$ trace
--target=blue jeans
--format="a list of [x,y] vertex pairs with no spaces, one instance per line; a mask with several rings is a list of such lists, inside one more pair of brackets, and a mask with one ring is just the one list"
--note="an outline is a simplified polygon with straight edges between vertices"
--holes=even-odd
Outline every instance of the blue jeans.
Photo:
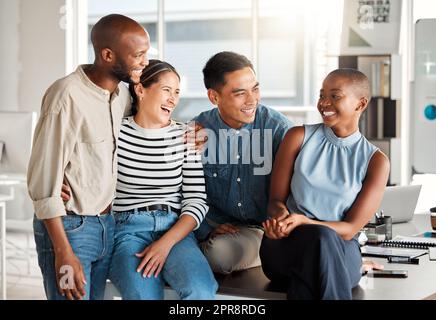
[[218,286],[207,260],[199,249],[198,244],[192,232],[172,247],[161,272],[157,277],[144,278],[141,273],[135,272],[142,259],[134,256],[163,235],[166,231],[174,225],[178,219],[178,215],[174,213],[168,213],[164,211],[140,211],[134,210],[114,214],[116,223],[114,248],[109,277],[121,294],[123,299],[142,300],[163,299],[165,282],[169,284],[178,294],[181,299],[214,299]]
[[[66,234],[73,251],[80,261],[83,268],[87,283],[85,287],[86,293],[84,299],[99,300],[103,299],[113,248],[113,242],[115,222],[112,213],[100,216],[89,216],[71,215],[63,216],[62,220]],[[42,272],[45,292],[48,300],[65,300],[66,298],[59,294],[56,283],[55,262],[55,258],[52,243],[43,221],[36,218],[35,215],[33,224],[36,247],[38,258],[38,262]]]

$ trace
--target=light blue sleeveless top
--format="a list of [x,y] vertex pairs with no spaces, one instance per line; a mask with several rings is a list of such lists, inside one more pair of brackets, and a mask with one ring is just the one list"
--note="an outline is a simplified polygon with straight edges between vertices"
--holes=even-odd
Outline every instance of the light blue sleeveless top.
[[332,130],[322,123],[313,125],[305,125],[304,140],[299,153],[295,161],[293,174],[290,187],[290,194],[287,200],[287,207],[289,211],[304,214],[310,218],[325,221],[340,221],[344,219],[347,212],[351,207],[360,191],[367,172],[367,168],[371,158],[378,148],[373,145],[358,131],[345,138],[338,138]]

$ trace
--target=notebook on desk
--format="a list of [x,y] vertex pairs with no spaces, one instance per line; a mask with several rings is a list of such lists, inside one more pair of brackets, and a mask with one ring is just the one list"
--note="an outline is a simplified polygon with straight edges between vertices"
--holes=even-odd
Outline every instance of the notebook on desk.
[[427,253],[427,250],[423,249],[415,249],[390,247],[378,246],[374,246],[364,245],[361,249],[362,256],[377,257],[381,258],[394,257],[402,257],[415,258],[423,255]]
[[383,241],[380,245],[376,246],[371,246],[367,245],[361,248],[362,255],[366,256],[381,257],[387,257],[391,256],[406,257],[413,258],[418,257],[427,253],[429,248],[436,248],[436,238],[427,237],[407,236],[397,236],[391,240]]
[[436,238],[420,237],[412,236],[414,237],[402,236],[397,236],[392,240],[383,241],[382,244],[383,247],[387,247],[408,248],[423,249],[427,249],[430,247],[436,247]]

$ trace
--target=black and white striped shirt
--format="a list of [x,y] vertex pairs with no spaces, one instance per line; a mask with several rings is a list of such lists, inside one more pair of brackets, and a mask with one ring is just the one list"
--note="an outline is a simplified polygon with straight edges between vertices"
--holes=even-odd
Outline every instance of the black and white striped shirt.
[[131,116],[123,120],[118,140],[118,174],[115,200],[112,209],[117,212],[158,204],[165,204],[177,209],[181,209],[181,215],[190,215],[196,220],[198,227],[208,211],[206,200],[205,182],[201,160],[201,155],[197,154],[183,142],[183,136],[186,128],[184,124],[172,121],[169,126],[159,129],[145,129],[136,124]]

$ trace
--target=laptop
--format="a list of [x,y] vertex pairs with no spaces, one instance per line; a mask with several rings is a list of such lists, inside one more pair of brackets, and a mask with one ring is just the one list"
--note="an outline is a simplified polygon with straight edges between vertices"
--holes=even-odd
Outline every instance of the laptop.
[[410,221],[413,217],[414,213],[417,203],[420,192],[422,185],[412,185],[410,186],[399,186],[387,187],[384,194],[380,207],[377,211],[383,210],[384,216],[392,216],[392,223],[398,223]]

